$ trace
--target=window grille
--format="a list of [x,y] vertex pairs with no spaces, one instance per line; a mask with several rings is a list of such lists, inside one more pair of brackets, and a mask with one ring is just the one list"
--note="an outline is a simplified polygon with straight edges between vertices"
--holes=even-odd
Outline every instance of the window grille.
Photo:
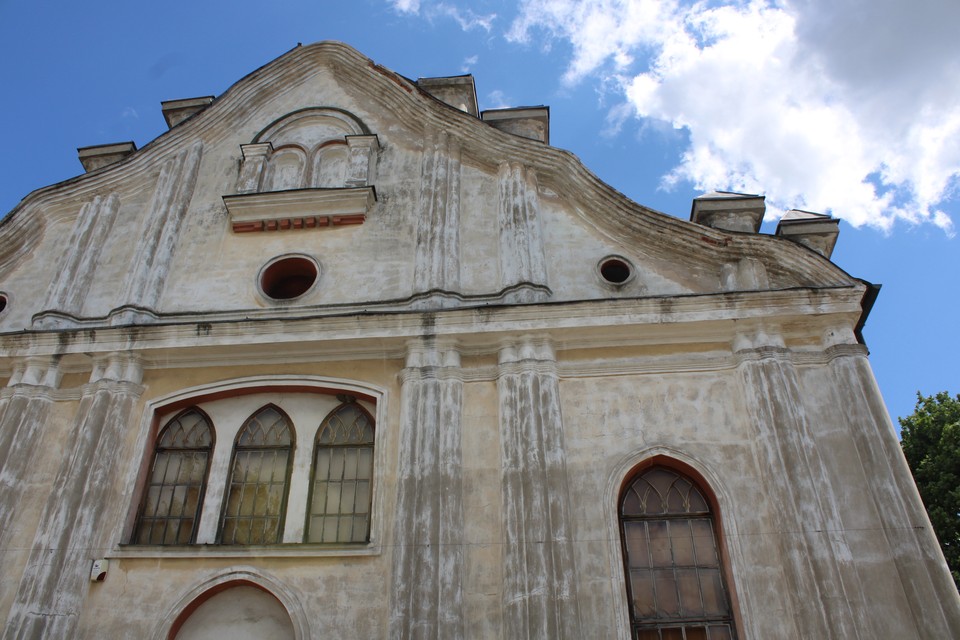
[[310,502],[306,526],[306,538],[307,542],[332,543],[346,543],[367,542],[369,538],[373,467],[374,433],[373,419],[363,408],[352,402],[341,405],[327,416],[318,430],[315,442]]
[[708,501],[692,480],[668,468],[654,466],[644,471],[629,484],[621,497],[620,519],[633,637],[637,640],[732,640],[736,637],[729,597],[725,587],[713,516]]
[[236,438],[220,530],[220,543],[225,544],[273,544],[281,542],[294,439],[292,426],[288,418],[275,406],[269,405],[260,409],[244,423]]
[[159,433],[140,512],[134,534],[134,543],[164,545],[188,544],[194,541],[208,473],[210,455],[213,444],[213,431],[207,417],[196,408],[190,408],[171,419]]

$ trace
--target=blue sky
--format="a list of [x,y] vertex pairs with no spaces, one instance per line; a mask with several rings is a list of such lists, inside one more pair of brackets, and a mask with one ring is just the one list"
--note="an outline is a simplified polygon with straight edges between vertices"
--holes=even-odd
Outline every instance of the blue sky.
[[762,231],[773,232],[779,212],[793,207],[828,213],[843,219],[834,261],[854,276],[884,285],[864,331],[878,383],[894,419],[912,412],[916,392],[959,391],[957,339],[960,203],[960,49],[953,30],[960,21],[960,3],[931,0],[770,1],[689,3],[670,0],[541,0],[457,2],[414,0],[331,2],[116,2],[80,3],[0,0],[0,84],[3,88],[0,128],[7,148],[0,156],[0,212],[10,211],[29,191],[82,173],[75,148],[132,139],[141,148],[166,129],[158,104],[164,100],[220,94],[242,77],[300,43],[331,39],[346,42],[377,62],[411,78],[473,73],[481,108],[545,104],[551,106],[551,142],[578,155],[593,172],[632,199],[669,214],[688,219],[692,199],[704,191],[722,189],[766,194],[769,218]]

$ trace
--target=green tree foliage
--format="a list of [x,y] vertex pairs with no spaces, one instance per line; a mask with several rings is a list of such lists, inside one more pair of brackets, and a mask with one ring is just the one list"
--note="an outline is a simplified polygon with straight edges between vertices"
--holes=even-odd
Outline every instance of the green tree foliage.
[[933,396],[924,397],[918,392],[918,401],[913,414],[899,420],[901,427],[901,444],[955,582],[960,589],[960,394],[953,398],[946,392],[941,392]]

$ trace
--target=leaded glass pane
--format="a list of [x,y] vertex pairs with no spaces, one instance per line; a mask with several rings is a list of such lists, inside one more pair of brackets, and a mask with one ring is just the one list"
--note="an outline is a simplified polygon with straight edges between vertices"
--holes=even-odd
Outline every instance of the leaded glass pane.
[[373,448],[374,434],[372,418],[358,405],[351,402],[342,405],[329,414],[318,430],[315,448],[311,491],[310,512],[307,519],[307,542],[335,543],[366,542],[369,536],[369,517],[373,468]]
[[640,474],[624,491],[621,501],[621,524],[634,638],[641,639],[734,640],[731,612],[724,585],[709,504],[700,489],[688,478],[668,468],[653,467]]
[[152,464],[145,489],[143,502],[133,537],[134,544],[189,544],[193,540],[204,491],[213,436],[211,427],[205,416],[195,408],[182,413],[166,424],[159,434]]
[[272,405],[263,408],[246,421],[237,436],[231,473],[224,505],[220,536],[222,544],[275,544],[281,541],[282,528],[293,442],[292,426],[286,416]]

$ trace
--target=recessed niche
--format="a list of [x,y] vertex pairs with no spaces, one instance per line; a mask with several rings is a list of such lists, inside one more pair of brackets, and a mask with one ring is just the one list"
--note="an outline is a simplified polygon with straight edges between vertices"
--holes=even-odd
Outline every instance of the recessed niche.
[[609,256],[602,259],[598,264],[598,269],[600,277],[607,283],[613,285],[622,285],[628,282],[634,275],[634,268],[628,260],[619,256]]
[[260,289],[264,295],[273,300],[290,300],[300,297],[313,287],[319,277],[319,267],[314,260],[306,256],[293,255],[278,258],[267,264],[261,271],[259,277],[259,283]]

